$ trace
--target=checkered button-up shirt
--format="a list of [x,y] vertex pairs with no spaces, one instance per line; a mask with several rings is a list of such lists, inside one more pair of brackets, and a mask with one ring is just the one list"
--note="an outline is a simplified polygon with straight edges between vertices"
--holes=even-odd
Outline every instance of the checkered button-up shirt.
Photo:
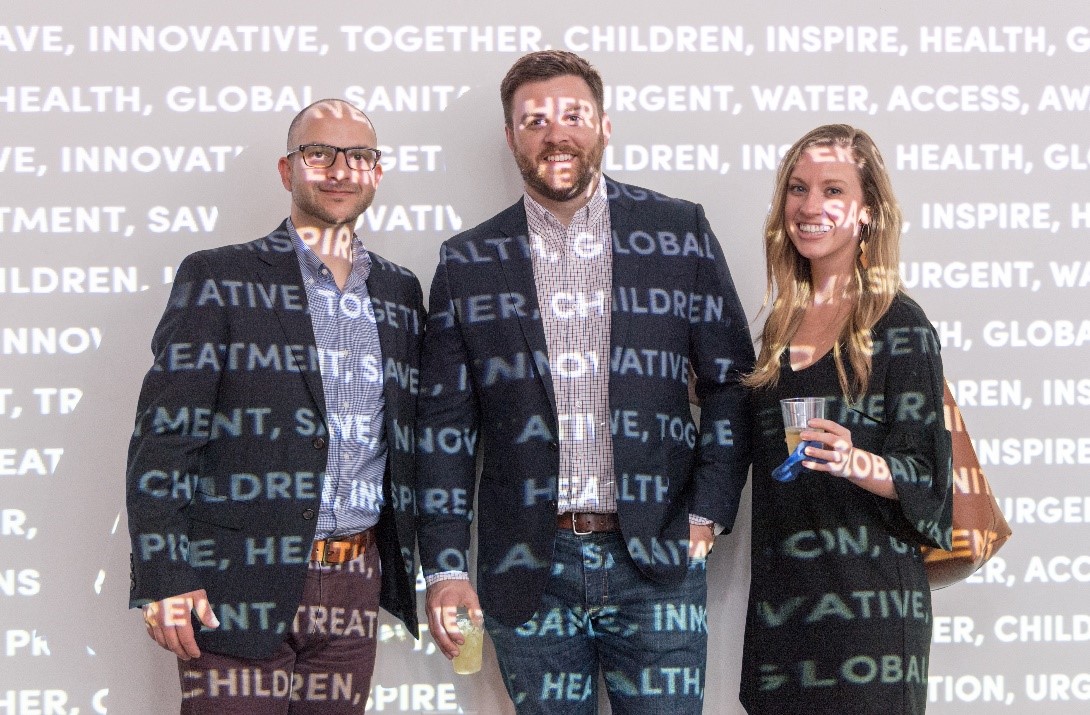
[[617,510],[612,438],[609,425],[609,361],[612,297],[612,249],[610,216],[604,181],[600,181],[589,202],[576,213],[567,228],[527,194],[524,199],[529,231],[534,279],[549,358],[558,421],[559,463],[558,512],[571,511],[609,513]]
[[288,224],[302,273],[319,358],[329,434],[327,464],[324,476],[315,539],[347,535],[366,530],[376,524],[383,501],[382,483],[387,457],[387,446],[384,428],[383,367],[375,315],[366,283],[371,267],[371,261],[361,240],[352,236],[352,267],[343,291],[338,287],[329,269],[301,238],[289,220]]

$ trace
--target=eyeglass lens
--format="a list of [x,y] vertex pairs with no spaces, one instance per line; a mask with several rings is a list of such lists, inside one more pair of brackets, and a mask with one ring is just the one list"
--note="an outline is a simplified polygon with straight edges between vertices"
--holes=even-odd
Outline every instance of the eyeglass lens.
[[328,145],[308,145],[302,149],[302,155],[305,163],[312,168],[327,168],[335,163],[337,154],[343,152],[349,168],[359,170],[372,170],[377,162],[377,152],[373,149],[361,147],[357,148],[341,148]]

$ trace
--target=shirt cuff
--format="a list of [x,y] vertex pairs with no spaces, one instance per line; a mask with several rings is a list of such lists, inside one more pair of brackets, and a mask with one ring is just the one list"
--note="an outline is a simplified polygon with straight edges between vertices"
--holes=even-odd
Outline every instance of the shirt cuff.
[[469,576],[467,572],[463,571],[443,571],[426,576],[425,580],[428,587],[442,581],[455,580],[469,580]]
[[723,526],[716,523],[712,520],[702,516],[690,513],[688,516],[688,523],[691,525],[712,526],[714,534],[717,535],[721,534],[724,530]]

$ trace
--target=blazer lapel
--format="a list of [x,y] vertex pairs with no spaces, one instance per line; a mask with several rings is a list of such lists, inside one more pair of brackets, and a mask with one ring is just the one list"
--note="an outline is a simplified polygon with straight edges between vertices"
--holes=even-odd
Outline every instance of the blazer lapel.
[[[603,176],[607,183],[607,193],[609,204],[611,230],[614,237],[627,236],[633,231],[638,230],[633,203],[631,199],[624,196],[616,182]],[[641,285],[641,274],[646,262],[630,252],[620,253],[618,249],[620,245],[627,245],[627,241],[614,240],[612,255],[612,286],[615,301],[618,291],[628,287]],[[611,314],[611,356],[615,353],[617,348],[627,345],[632,315],[629,311],[619,311],[614,309]]]
[[[538,353],[548,356],[548,351],[534,278],[532,261],[529,252],[530,241],[525,209],[521,200],[507,209],[500,218],[500,231],[502,239],[493,247],[508,291],[525,296],[529,313],[518,317],[521,330],[530,352],[530,363],[535,364],[534,356]],[[556,413],[556,400],[551,374],[539,376],[549,398],[549,403]]]
[[[388,435],[392,434],[391,421],[398,416],[398,401],[400,397],[400,376],[387,374],[388,358],[393,357],[396,364],[406,356],[406,348],[395,343],[404,340],[405,333],[398,329],[386,329],[380,325],[376,326],[382,358],[384,409]],[[376,266],[375,254],[371,253],[371,271],[366,283],[369,297],[385,301],[389,297],[387,281],[383,271]],[[392,368],[397,371],[397,364]]]
[[[289,310],[278,300],[275,309],[275,314],[286,338],[286,343],[302,345],[309,349],[314,349],[316,344],[306,291],[295,250],[284,250],[284,246],[292,247],[292,243],[285,220],[272,234],[254,244],[257,255],[267,266],[264,276],[270,283],[299,286],[299,297],[304,306],[304,310]],[[301,374],[305,383],[324,420],[328,419],[320,369],[308,369]]]

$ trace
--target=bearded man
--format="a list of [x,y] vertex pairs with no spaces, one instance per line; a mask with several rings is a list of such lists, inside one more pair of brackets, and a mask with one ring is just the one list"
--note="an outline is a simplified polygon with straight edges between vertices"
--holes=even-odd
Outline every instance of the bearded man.
[[[700,206],[604,178],[600,165],[611,132],[600,75],[586,60],[569,52],[549,50],[523,56],[501,83],[506,139],[524,180],[524,195],[515,205],[443,244],[430,293],[430,314],[424,344],[417,426],[419,549],[426,579],[429,626],[439,649],[452,658],[466,641],[451,614],[461,607],[482,618],[493,641],[505,685],[518,712],[595,713],[599,671],[615,712],[701,712],[707,643],[705,558],[717,532],[731,529],[750,462],[743,378],[754,359],[748,327],[721,249]],[[477,590],[468,579],[470,527],[477,498]],[[687,395],[690,372],[702,407],[698,427]]]

